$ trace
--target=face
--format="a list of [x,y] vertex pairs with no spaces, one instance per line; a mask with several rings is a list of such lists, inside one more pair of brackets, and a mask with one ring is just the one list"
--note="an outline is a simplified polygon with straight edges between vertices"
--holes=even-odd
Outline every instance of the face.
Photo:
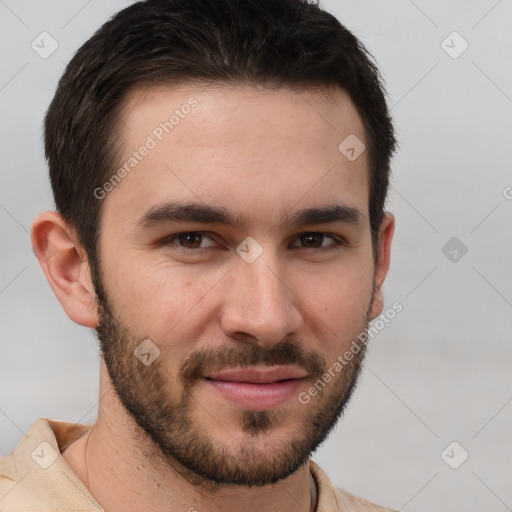
[[342,359],[373,316],[374,269],[368,211],[368,163],[365,151],[355,160],[346,158],[337,147],[351,134],[366,142],[362,122],[348,95],[338,88],[328,97],[312,89],[299,92],[284,88],[270,91],[250,86],[200,86],[133,91],[123,106],[123,152],[116,177],[101,191],[102,218],[98,250],[102,277],[97,283],[100,321],[98,331],[102,352],[113,385],[126,410],[157,449],[161,461],[200,480],[223,484],[262,485],[282,480],[303,465],[337,421],[355,385],[365,350],[361,349],[351,360]]

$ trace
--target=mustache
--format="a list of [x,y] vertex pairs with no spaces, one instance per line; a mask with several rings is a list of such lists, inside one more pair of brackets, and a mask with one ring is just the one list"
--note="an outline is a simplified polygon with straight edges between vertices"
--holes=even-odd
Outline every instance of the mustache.
[[245,345],[240,347],[218,348],[213,349],[205,348],[190,354],[184,359],[179,372],[179,377],[185,390],[189,389],[191,385],[207,371],[214,371],[229,367],[243,367],[259,365],[273,366],[278,365],[295,365],[304,369],[311,378],[320,378],[325,372],[325,359],[314,352],[305,352],[303,348],[288,341],[284,341],[275,345],[270,349],[265,349],[257,345]]

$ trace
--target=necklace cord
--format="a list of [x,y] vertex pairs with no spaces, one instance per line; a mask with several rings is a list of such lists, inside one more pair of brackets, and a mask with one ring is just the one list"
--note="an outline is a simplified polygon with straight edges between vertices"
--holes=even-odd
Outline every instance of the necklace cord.
[[93,428],[94,430],[94,425],[93,425],[89,432],[85,448],[85,463],[87,478],[87,488],[90,490],[89,474],[87,458],[87,451],[89,442],[92,432]]
[[[314,478],[310,472],[310,482],[311,512],[315,512],[317,507],[317,499],[318,499],[316,482]],[[87,487],[92,494],[90,487],[89,472],[88,468],[87,455],[88,445],[95,425],[93,425],[90,430],[89,430],[85,448],[85,464],[87,479]]]

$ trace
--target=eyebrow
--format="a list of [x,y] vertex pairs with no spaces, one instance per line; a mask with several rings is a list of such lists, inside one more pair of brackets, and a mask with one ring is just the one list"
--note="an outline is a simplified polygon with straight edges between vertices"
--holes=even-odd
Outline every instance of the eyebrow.
[[[211,206],[203,203],[184,202],[165,202],[156,205],[147,210],[137,222],[137,226],[141,228],[151,228],[168,223],[179,222],[190,222],[206,224],[220,224],[242,230],[247,226],[248,222],[239,215],[232,213],[224,207]],[[279,224],[283,226],[298,227],[317,224],[333,223],[338,222],[357,225],[363,223],[365,216],[359,209],[346,205],[337,204],[320,207],[314,207],[300,210],[291,214],[287,213],[283,215]]]

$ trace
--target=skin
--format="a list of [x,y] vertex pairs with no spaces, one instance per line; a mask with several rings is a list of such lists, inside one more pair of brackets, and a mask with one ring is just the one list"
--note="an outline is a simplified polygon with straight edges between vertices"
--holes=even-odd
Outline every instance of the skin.
[[[352,340],[383,310],[382,285],[388,270],[395,218],[387,212],[379,231],[377,263],[373,261],[368,210],[368,163],[366,151],[352,163],[337,148],[350,133],[366,142],[361,118],[346,92],[334,87],[327,98],[325,91],[308,88],[299,92],[288,88],[270,90],[250,85],[193,85],[132,91],[125,101],[120,117],[129,129],[122,132],[124,153],[120,165],[142,145],[155,128],[193,95],[199,104],[103,199],[99,249],[104,288],[117,324],[125,329],[126,355],[116,354],[131,368],[163,373],[168,384],[162,399],[178,404],[184,390],[178,375],[184,361],[201,350],[270,350],[285,340],[302,348],[305,354],[324,360],[326,370],[351,346]],[[253,487],[214,484],[196,478],[166,457],[122,405],[102,359],[98,417],[93,430],[73,443],[62,456],[107,512],[199,510],[292,511],[310,510],[312,489],[308,461],[289,476],[273,484]],[[270,429],[254,434],[242,429],[241,409],[200,380],[191,387],[191,419],[198,435],[210,433],[235,461],[242,447],[248,450],[245,461],[258,460],[271,466],[272,458],[285,454],[291,439],[298,439],[313,414],[328,410],[329,396],[353,386],[356,377],[344,369],[306,406],[293,397],[275,410]],[[76,323],[95,329],[103,322],[87,260],[74,232],[56,212],[44,212],[34,219],[31,236],[46,278],[69,317]],[[181,222],[140,229],[136,221],[152,206],[169,200],[191,201],[224,207],[247,221],[243,229],[217,224]],[[283,215],[307,208],[341,204],[360,211],[360,221],[296,226],[282,225]],[[133,347],[147,337],[161,350],[153,368],[134,361]],[[253,263],[246,263],[235,250],[248,235],[255,239],[264,251]],[[190,232],[205,234],[199,253],[195,241],[184,248],[177,242],[162,244],[169,235]],[[300,236],[309,233],[325,233],[318,243],[310,244]],[[305,377],[294,395],[307,390],[315,381]],[[139,384],[132,389],[140,398],[151,392]],[[346,243],[337,247],[331,237],[342,237]]]

